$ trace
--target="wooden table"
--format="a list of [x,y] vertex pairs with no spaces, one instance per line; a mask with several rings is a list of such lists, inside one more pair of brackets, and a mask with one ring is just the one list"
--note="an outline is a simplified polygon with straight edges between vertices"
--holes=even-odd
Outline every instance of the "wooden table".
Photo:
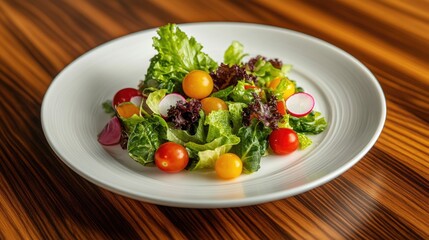
[[[0,170],[0,239],[146,239],[151,238],[184,239],[350,239],[354,238],[377,239],[429,239],[429,2],[424,0],[400,1],[276,1],[130,1],[0,0],[0,111],[1,115],[0,134],[1,153]],[[347,51],[365,64],[376,76],[385,92],[388,111],[385,127],[377,143],[361,161],[345,173],[327,184],[297,196],[261,205],[227,209],[188,209],[159,206],[130,199],[105,190],[85,180],[66,166],[51,150],[41,129],[40,112],[43,97],[53,78],[68,64],[87,51],[105,42],[130,33],[160,26],[170,22],[182,23],[203,21],[227,21],[259,23],[282,27],[305,33],[327,41]]]

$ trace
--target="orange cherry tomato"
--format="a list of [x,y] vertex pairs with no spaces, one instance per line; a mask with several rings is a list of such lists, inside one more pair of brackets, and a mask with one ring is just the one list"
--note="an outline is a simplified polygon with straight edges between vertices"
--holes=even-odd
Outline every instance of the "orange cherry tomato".
[[208,97],[201,100],[202,108],[205,114],[208,115],[210,112],[218,110],[227,110],[228,108],[226,104],[222,99],[215,97]]
[[140,110],[139,107],[138,107],[132,103],[128,102],[126,102],[119,104],[116,108],[116,110],[119,115],[120,116],[124,118],[129,118],[133,116],[134,114],[138,115],[140,114]]
[[186,75],[182,82],[182,88],[185,93],[188,97],[198,99],[202,99],[210,95],[213,89],[213,81],[211,77],[207,72],[200,70],[193,70]]

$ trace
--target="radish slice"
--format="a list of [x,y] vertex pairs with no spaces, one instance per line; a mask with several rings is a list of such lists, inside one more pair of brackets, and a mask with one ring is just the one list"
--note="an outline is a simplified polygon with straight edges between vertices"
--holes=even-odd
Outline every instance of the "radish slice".
[[115,116],[109,121],[98,136],[98,142],[104,146],[108,146],[115,145],[119,143],[121,139],[121,125],[119,119]]
[[143,97],[141,96],[133,96],[132,98],[131,96],[130,102],[139,107],[140,107]]
[[286,101],[286,107],[288,112],[293,116],[298,117],[302,117],[310,113],[312,110],[315,104],[314,98],[310,94],[302,92],[298,93],[296,93],[289,97]]
[[159,112],[163,117],[167,117],[168,113],[168,111],[172,106],[176,106],[176,103],[180,101],[186,102],[186,99],[181,95],[176,93],[172,93],[167,95],[163,98],[162,98],[159,104]]

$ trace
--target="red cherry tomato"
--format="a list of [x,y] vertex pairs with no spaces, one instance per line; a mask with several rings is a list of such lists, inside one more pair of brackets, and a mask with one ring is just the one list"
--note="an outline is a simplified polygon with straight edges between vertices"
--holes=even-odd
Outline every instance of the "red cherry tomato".
[[131,98],[137,96],[141,96],[141,94],[139,90],[132,88],[126,88],[119,90],[115,95],[112,102],[113,106],[114,107],[124,102],[130,102]]
[[299,144],[298,137],[295,131],[291,129],[287,128],[279,128],[274,130],[273,130],[269,137],[269,143],[271,148],[275,154],[280,155],[285,155],[293,152],[298,148]]
[[182,145],[171,142],[166,142],[159,147],[155,153],[155,163],[158,168],[165,172],[170,173],[174,173],[179,172],[185,168],[188,164],[189,158],[188,154],[186,150]]

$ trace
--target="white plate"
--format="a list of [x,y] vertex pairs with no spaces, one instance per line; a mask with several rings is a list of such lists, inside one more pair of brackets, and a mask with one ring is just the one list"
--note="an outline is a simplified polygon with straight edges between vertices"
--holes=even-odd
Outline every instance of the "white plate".
[[325,132],[312,138],[314,143],[308,150],[298,151],[285,157],[271,156],[262,159],[260,170],[254,174],[241,176],[235,180],[224,181],[217,179],[213,172],[183,172],[176,174],[166,174],[155,168],[143,167],[127,158],[113,157],[98,144],[97,135],[110,118],[102,111],[101,102],[111,98],[117,90],[126,87],[136,87],[139,81],[145,75],[150,59],[156,52],[152,47],[152,37],[156,35],[155,29],[139,32],[111,41],[92,50],[77,59],[67,67],[55,78],[44,97],[41,114],[43,130],[53,150],[72,169],[93,183],[117,193],[136,199],[152,203],[170,206],[208,208],[245,206],[277,200],[301,193],[323,184],[345,172],[363,157],[375,143],[382,130],[386,115],[385,98],[379,83],[367,68],[352,56],[330,44],[310,36],[289,30],[269,26],[241,23],[194,23],[180,26],[189,36],[193,36],[204,46],[203,50],[217,61],[221,61],[225,50],[234,39],[244,44],[245,51],[254,56],[260,54],[270,58],[277,58],[294,66],[290,77],[317,99],[315,108],[326,116],[329,126]]

